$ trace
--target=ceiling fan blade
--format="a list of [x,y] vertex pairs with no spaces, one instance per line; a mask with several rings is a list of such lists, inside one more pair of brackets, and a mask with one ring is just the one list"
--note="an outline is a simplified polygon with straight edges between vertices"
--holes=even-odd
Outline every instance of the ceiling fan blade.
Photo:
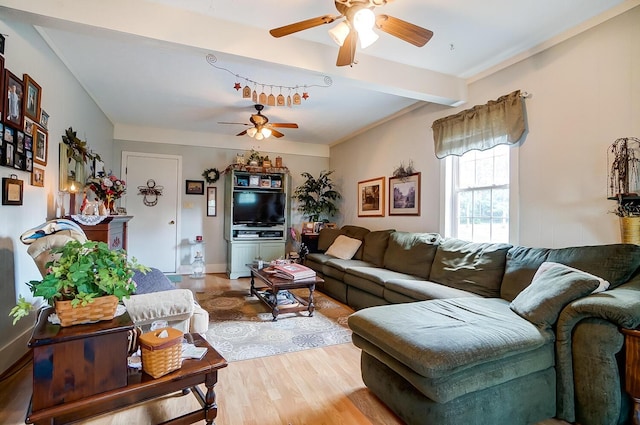
[[347,36],[342,46],[340,47],[336,63],[336,66],[341,66],[352,65],[354,62],[356,46],[358,38],[357,32],[352,29]]
[[272,133],[271,134],[273,137],[280,138],[284,136],[284,134],[275,129],[271,129]]
[[337,18],[328,14],[323,16],[317,17],[276,28],[269,31],[272,36],[277,38],[291,34],[297,32],[315,27],[321,25],[331,23]]
[[376,19],[376,26],[383,31],[389,34],[399,38],[418,47],[424,46],[433,36],[433,32],[427,29],[418,26],[397,18],[387,15],[378,15]]
[[270,122],[269,127],[290,128],[298,128],[298,125],[295,123],[271,123]]
[[237,136],[242,136],[246,134],[247,132],[247,130],[245,130],[241,132],[236,135]]
[[242,125],[249,126],[252,124],[245,123],[229,122],[218,122],[218,124],[227,124]]

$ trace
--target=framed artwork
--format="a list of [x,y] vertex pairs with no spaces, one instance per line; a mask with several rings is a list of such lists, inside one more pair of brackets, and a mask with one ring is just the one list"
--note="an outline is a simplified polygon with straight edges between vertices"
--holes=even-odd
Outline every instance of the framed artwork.
[[5,69],[4,72],[4,122],[15,126],[22,129],[23,119],[23,108],[22,106],[24,94],[24,87],[23,83],[20,79],[7,69]]
[[385,186],[385,176],[358,182],[358,217],[383,217],[385,214],[384,202]]
[[93,177],[97,178],[104,177],[106,176],[105,167],[105,166],[104,162],[97,158],[93,160]]
[[34,139],[33,145],[34,157],[34,162],[41,165],[47,165],[48,148],[47,133],[36,126],[34,126],[35,134],[33,135]]
[[314,233],[315,227],[315,223],[313,222],[303,222],[302,226],[302,230],[301,233],[304,234],[310,234]]
[[415,173],[405,177],[389,177],[389,215],[420,215],[420,173]]
[[23,205],[23,180],[18,180],[16,175],[12,174],[9,178],[2,178],[2,205]]
[[24,147],[25,151],[33,151],[33,137],[29,135],[25,134],[24,137]]
[[25,149],[24,137],[24,133],[23,132],[18,130],[18,131],[14,132],[16,133],[15,142],[16,147],[16,151],[20,153],[24,153]]
[[217,192],[217,188],[215,187],[207,187],[207,216],[216,216],[217,214],[217,208],[216,202]]
[[45,130],[48,129],[48,123],[49,115],[44,109],[40,109],[40,121],[39,121],[41,128],[42,126]]
[[4,126],[4,133],[3,140],[9,143],[14,143],[15,131],[12,127]]
[[260,184],[260,176],[256,175],[250,175],[249,180],[249,186],[259,186]]
[[38,126],[34,125],[37,124],[32,120],[28,118],[24,118],[24,125],[23,127],[25,134],[33,136],[34,132],[34,129]]
[[14,168],[18,169],[19,170],[24,170],[25,164],[25,157],[22,153],[15,152],[14,155]]
[[5,141],[3,147],[4,147],[3,164],[4,165],[9,167],[13,167],[14,163],[14,145]]
[[31,119],[38,123],[40,119],[41,91],[41,87],[27,74],[23,74],[23,78],[25,97],[23,101],[23,116]]
[[4,55],[5,45],[5,39],[4,35],[0,34],[0,54]]
[[39,187],[44,187],[45,171],[45,169],[40,167],[41,166],[34,165],[33,168],[31,175],[31,185]]
[[25,165],[24,170],[30,172],[32,172],[33,168],[33,152],[31,151],[25,151]]
[[186,180],[186,194],[195,195],[203,195],[204,193],[204,181],[202,180]]

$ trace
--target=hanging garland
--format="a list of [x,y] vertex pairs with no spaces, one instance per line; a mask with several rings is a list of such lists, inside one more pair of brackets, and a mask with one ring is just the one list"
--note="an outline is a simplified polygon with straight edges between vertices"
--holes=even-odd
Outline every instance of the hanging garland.
[[206,169],[202,174],[202,175],[205,179],[206,182],[210,184],[215,182],[218,181],[220,177],[220,173],[217,168],[209,168],[211,169]]

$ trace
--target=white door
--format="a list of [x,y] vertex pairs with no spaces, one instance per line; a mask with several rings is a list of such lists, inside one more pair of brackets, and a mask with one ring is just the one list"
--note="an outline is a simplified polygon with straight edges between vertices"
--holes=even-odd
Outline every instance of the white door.
[[[130,152],[122,152],[122,174],[125,178],[127,189],[126,195],[122,199],[123,205],[127,210],[127,214],[134,217],[128,224],[128,253],[144,265],[157,268],[166,273],[176,273],[179,257],[179,220],[180,206],[179,177],[181,173],[181,156]],[[161,195],[156,197],[150,189],[161,191]],[[146,190],[147,196],[140,194],[141,188]]]

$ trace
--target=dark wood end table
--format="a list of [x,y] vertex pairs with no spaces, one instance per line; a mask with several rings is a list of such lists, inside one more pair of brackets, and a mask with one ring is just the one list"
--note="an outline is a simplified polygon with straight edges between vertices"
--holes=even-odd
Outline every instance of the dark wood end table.
[[623,327],[622,332],[625,336],[626,353],[625,380],[625,389],[633,399],[634,404],[633,421],[633,425],[640,425],[640,330],[636,329],[624,329]]
[[[111,352],[110,356],[124,362],[125,380],[120,386],[107,390],[95,392],[95,388],[87,393],[85,373],[78,372],[73,376],[69,376],[70,371],[64,360],[65,356],[76,356],[74,361],[80,364],[80,370],[91,373],[101,368],[101,364],[92,364],[93,356],[98,350],[77,350],[76,346],[67,344],[77,342],[87,347],[96,336],[102,351],[111,348],[102,344],[111,340],[102,341],[103,335],[112,336],[121,334],[120,329],[127,329],[128,314],[123,318],[87,325],[78,325],[65,328],[45,322],[48,315],[45,310],[44,323],[40,322],[36,325],[30,344],[34,349],[34,394],[28,409],[25,422],[35,424],[63,424],[91,417],[146,401],[175,392],[187,393],[189,388],[198,400],[202,408],[167,421],[162,424],[190,424],[202,420],[211,425],[217,415],[216,397],[214,387],[218,379],[218,370],[228,366],[226,361],[200,334],[185,334],[185,338],[196,346],[208,348],[206,355],[200,360],[184,360],[180,369],[156,379],[140,370],[126,368],[127,355],[125,343],[117,353]],[[37,398],[42,396],[41,384],[53,393],[42,407],[37,407]],[[109,322],[117,324],[117,331],[108,331]],[[37,376],[44,370],[51,372],[49,378]],[[203,383],[207,389],[205,395],[197,386]],[[78,394],[78,386],[85,387],[84,393]],[[50,357],[37,355],[39,350]],[[66,397],[72,393],[76,397]]]
[[[311,318],[315,309],[314,298],[315,285],[325,281],[317,276],[307,279],[294,280],[281,278],[266,272],[265,269],[260,269],[252,264],[246,264],[251,272],[251,281],[250,294],[254,295],[267,305],[272,310],[273,321],[277,321],[278,315],[282,312],[291,312],[308,311]],[[293,293],[290,294],[294,297],[298,304],[292,306],[278,303],[277,293],[282,290],[298,289],[299,288],[306,288],[310,291],[307,299],[302,298]],[[273,294],[273,300],[270,299],[261,291],[268,290]],[[266,285],[261,287],[256,287],[256,278]]]

